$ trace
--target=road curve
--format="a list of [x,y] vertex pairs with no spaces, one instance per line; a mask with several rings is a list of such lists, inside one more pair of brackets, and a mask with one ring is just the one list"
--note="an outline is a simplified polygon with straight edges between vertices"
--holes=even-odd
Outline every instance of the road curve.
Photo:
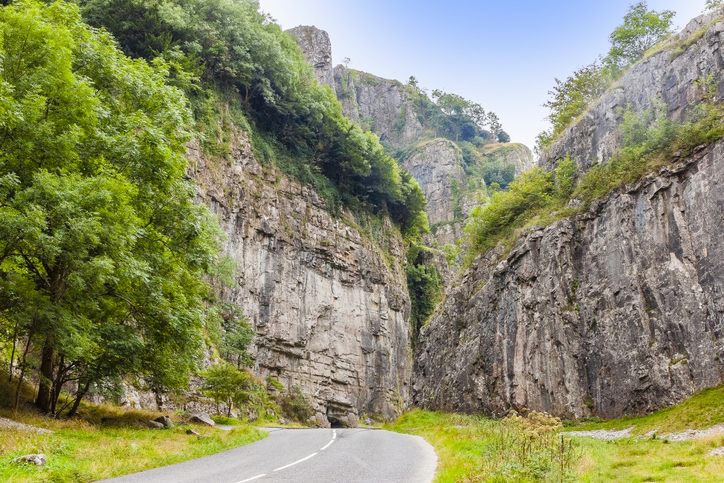
[[261,483],[285,482],[306,483],[430,483],[433,479],[437,463],[437,457],[432,447],[420,437],[405,435],[386,431],[359,429],[269,429],[270,435],[262,441],[207,457],[103,481],[110,483]]

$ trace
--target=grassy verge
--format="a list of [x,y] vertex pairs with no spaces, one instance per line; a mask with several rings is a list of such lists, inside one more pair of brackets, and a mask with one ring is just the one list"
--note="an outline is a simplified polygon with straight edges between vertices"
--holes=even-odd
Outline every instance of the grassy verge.
[[[412,411],[384,429],[421,436],[433,445],[438,455],[437,483],[468,482],[549,482],[567,481],[598,482],[722,482],[724,473],[724,457],[710,456],[709,452],[715,448],[724,447],[724,435],[720,434],[696,440],[676,442],[667,440],[663,435],[691,429],[704,429],[724,422],[724,386],[702,391],[679,405],[664,409],[646,417],[630,417],[607,421],[590,421],[566,428],[566,431],[633,428],[631,438],[615,441],[604,441],[583,437],[563,440],[567,447],[565,454],[558,449],[542,446],[525,437],[515,436],[518,429],[529,435],[536,424],[510,428],[509,418],[501,421],[481,417],[420,411]],[[559,471],[561,460],[573,470],[568,473]],[[553,421],[553,425],[542,426],[560,431],[562,427]],[[658,430],[659,437],[642,436],[654,430]],[[553,436],[552,441],[560,444],[560,436]],[[531,448],[522,456],[521,449],[527,447]]]
[[609,442],[586,438],[576,438],[585,454],[579,467],[579,481],[588,482],[667,482],[671,483],[706,482],[721,482],[724,474],[724,458],[707,455],[714,448],[724,446],[724,438],[720,436],[695,441],[673,442],[657,439],[638,440],[633,438]]
[[[11,429],[0,429],[0,481],[11,483],[30,482],[91,482],[185,461],[245,445],[263,438],[267,434],[248,425],[240,425],[229,432],[213,428],[197,428],[205,438],[184,434],[187,428],[181,427],[164,430],[154,430],[142,428],[100,426],[81,420],[53,420],[26,414],[2,414],[22,422],[53,430],[55,434],[39,434]],[[9,464],[12,458],[30,453],[44,453],[48,460],[47,466],[42,468],[26,465]],[[135,415],[150,416],[139,412]]]
[[581,455],[579,446],[569,439],[562,440],[566,448],[561,449],[561,440],[553,433],[561,426],[554,418],[507,418],[501,421],[480,417],[415,410],[399,418],[395,423],[386,425],[384,429],[421,436],[434,447],[438,456],[438,465],[435,483],[469,482],[529,482],[538,481],[563,482],[576,481],[575,468]]
[[705,429],[718,424],[724,423],[724,386],[720,386],[703,390],[680,404],[660,410],[648,416],[636,417],[626,417],[614,420],[604,421],[600,420],[588,421],[569,429],[575,431],[606,429],[623,429],[633,427],[631,435],[643,435],[655,430],[660,434],[667,434],[684,431],[688,429]]
[[[263,438],[268,434],[243,423],[228,431],[205,427],[195,427],[205,438],[184,434],[189,427],[179,426],[166,430],[148,429],[145,424],[165,413],[141,410],[126,410],[117,406],[82,404],[77,418],[69,419],[48,418],[33,412],[32,405],[22,402],[18,412],[4,408],[11,407],[14,402],[14,384],[9,384],[5,373],[0,373],[0,416],[37,427],[53,430],[54,434],[39,434],[32,432],[0,428],[0,481],[10,483],[67,483],[83,483],[105,479],[198,458],[248,444]],[[44,453],[48,461],[47,467],[39,468],[29,465],[18,465],[9,463],[13,458],[32,453]],[[34,390],[28,385],[22,385],[21,401],[33,400]]]

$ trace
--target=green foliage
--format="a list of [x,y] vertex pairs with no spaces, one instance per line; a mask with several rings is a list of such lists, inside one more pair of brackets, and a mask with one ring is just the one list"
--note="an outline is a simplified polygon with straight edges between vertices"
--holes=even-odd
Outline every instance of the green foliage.
[[246,370],[238,368],[224,361],[220,361],[207,369],[201,374],[204,378],[204,384],[202,392],[215,400],[217,404],[225,404],[227,408],[227,417],[231,417],[231,413],[234,406],[249,410],[255,408],[264,408],[270,405],[265,387],[262,382]]
[[553,127],[552,136],[557,137],[580,115],[587,109],[589,105],[605,91],[611,81],[606,72],[598,63],[593,63],[576,71],[564,81],[555,78],[556,85],[548,94],[553,98],[543,105],[550,110],[549,118]]
[[471,245],[467,261],[471,261],[474,256],[493,247],[499,241],[512,233],[515,228],[521,227],[529,220],[542,211],[551,210],[555,207],[563,207],[573,193],[576,166],[574,161],[567,157],[555,170],[549,172],[536,168],[524,174],[509,185],[509,191],[498,191],[493,193],[489,204],[472,209],[466,229]]
[[276,389],[280,391],[283,391],[284,387],[282,383],[270,376],[266,379],[268,384],[269,384]]
[[691,154],[696,147],[712,143],[724,137],[724,106],[715,103],[717,88],[712,75],[695,83],[704,101],[693,108],[691,120],[683,124],[676,124],[665,116],[665,106],[659,106],[658,110],[638,113],[629,106],[623,112],[623,121],[620,127],[625,145],[605,164],[597,164],[576,180],[576,164],[568,157],[553,171],[548,173],[536,168],[510,184],[508,192],[495,192],[487,206],[477,207],[472,211],[469,224],[466,228],[472,247],[468,257],[468,261],[507,237],[512,236],[516,228],[520,228],[536,219],[542,222],[551,221],[551,212],[559,218],[570,213],[566,206],[570,199],[576,198],[583,202],[583,208],[587,209],[592,201],[606,195],[621,185],[636,182],[645,176],[671,163],[673,153],[678,153],[674,160],[683,159]]
[[407,275],[407,281],[412,307],[410,319],[412,327],[412,336],[413,346],[415,345],[421,328],[430,320],[438,303],[442,300],[443,292],[442,279],[434,266],[425,263],[427,249],[418,245],[412,246],[408,254]]
[[282,410],[284,416],[291,420],[301,423],[307,423],[309,419],[314,415],[314,411],[311,405],[303,393],[300,387],[295,386],[290,389],[288,393],[282,394],[278,396],[277,401]]
[[20,362],[24,369],[31,355],[40,359],[41,382],[37,403],[45,411],[54,412],[62,384],[78,380],[81,387],[123,374],[143,374],[153,388],[181,386],[196,365],[203,340],[205,284],[200,281],[216,262],[215,252],[220,231],[205,207],[194,204],[194,188],[185,178],[185,146],[189,139],[190,114],[181,91],[167,84],[168,66],[158,59],[151,65],[124,57],[108,34],[83,25],[76,5],[58,2],[46,6],[34,0],[22,0],[0,9],[3,69],[0,78],[0,152],[0,310],[17,330],[16,339],[41,350],[39,355],[25,349]]
[[235,304],[216,302],[212,308],[213,314],[218,319],[218,323],[221,330],[220,340],[214,341],[218,348],[220,353],[225,360],[230,363],[235,363],[237,367],[253,365],[253,362],[247,351],[253,340],[256,334],[251,325],[243,315],[241,307]]
[[412,76],[407,85],[409,98],[420,122],[433,137],[443,137],[457,142],[462,141],[471,141],[477,138],[481,139],[490,135],[497,136],[502,130],[498,117],[492,112],[486,112],[480,105],[461,96],[439,90],[433,90],[431,101],[427,90],[420,88],[416,80]]
[[705,5],[706,10],[709,11],[714,11],[720,8],[724,5],[724,0],[706,0]]
[[385,429],[421,436],[434,446],[438,459],[438,464],[435,481],[441,483],[464,482],[565,482],[580,481],[575,471],[583,455],[579,444],[567,438],[562,440],[556,433],[561,427],[560,420],[543,413],[531,413],[525,417],[514,415],[501,421],[481,417],[415,410],[402,416],[392,425],[386,425]]
[[446,259],[449,265],[454,266],[458,266],[458,258],[460,254],[460,249],[458,245],[448,243],[443,246],[442,250],[445,254]]
[[622,25],[618,26],[609,37],[611,48],[604,61],[612,70],[615,75],[625,68],[641,59],[647,50],[668,37],[673,33],[672,23],[675,12],[669,10],[657,11],[649,10],[646,2],[642,1],[630,6]]
[[601,96],[612,83],[621,76],[625,69],[642,59],[648,50],[672,35],[672,22],[675,12],[667,10],[661,11],[648,10],[646,2],[642,1],[630,6],[622,25],[618,26],[609,37],[611,49],[603,59],[602,65],[595,62],[576,71],[563,82],[556,78],[553,90],[548,92],[552,99],[543,105],[550,110],[549,118],[553,126],[536,137],[536,152],[540,154],[549,148],[554,141]]
[[366,133],[343,116],[341,106],[331,90],[318,84],[295,41],[259,10],[257,2],[250,0],[171,0],[163,2],[139,0],[82,0],[84,15],[93,26],[108,28],[128,54],[146,59],[175,57],[197,69],[200,84],[187,91],[205,141],[203,146],[214,155],[224,156],[229,153],[225,133],[228,129],[220,129],[226,111],[243,113],[237,123],[250,130],[253,149],[262,162],[276,162],[281,169],[306,184],[313,184],[333,211],[345,206],[355,211],[388,214],[407,232],[425,228],[424,208],[418,201],[424,198],[419,187],[385,152],[373,134]]
[[497,134],[497,138],[499,143],[509,143],[511,140],[510,135],[506,132],[502,130],[500,130]]

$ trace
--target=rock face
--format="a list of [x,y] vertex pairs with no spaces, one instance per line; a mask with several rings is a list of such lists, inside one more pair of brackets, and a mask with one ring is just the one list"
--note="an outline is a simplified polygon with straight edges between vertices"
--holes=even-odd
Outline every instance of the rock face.
[[490,252],[478,258],[422,334],[416,361],[413,389],[413,401],[421,407],[501,415],[513,408],[544,410],[570,419],[595,414],[606,417],[645,413],[680,401],[698,390],[724,382],[724,253],[721,235],[724,225],[724,142],[720,142],[692,158],[594,204],[589,212],[528,233],[504,261],[497,263],[500,253]]
[[486,157],[493,157],[500,160],[502,165],[509,165],[511,164],[515,166],[515,177],[520,176],[521,174],[530,170],[535,166],[533,154],[528,147],[522,144],[514,143],[505,143],[501,144],[493,144],[484,146],[484,150]]
[[414,153],[403,161],[402,165],[418,182],[427,199],[427,212],[430,225],[453,222],[455,215],[455,192],[459,193],[461,186],[465,181],[465,175],[461,163],[461,153],[452,142],[446,139],[435,139],[418,147]]
[[200,198],[219,217],[223,230],[227,233],[226,252],[237,267],[236,284],[222,293],[223,300],[240,305],[257,333],[252,356],[256,362],[254,370],[263,379],[271,375],[289,389],[298,386],[313,403],[317,424],[327,426],[333,421],[356,426],[359,414],[378,414],[391,417],[398,413],[408,399],[411,367],[409,314],[410,308],[403,267],[404,251],[400,235],[392,235],[378,244],[388,247],[389,254],[382,253],[375,242],[364,237],[349,221],[334,218],[326,211],[324,203],[313,190],[302,186],[270,168],[264,168],[255,160],[244,134],[233,132],[231,160],[210,160],[194,147],[188,152]]
[[327,85],[334,90],[334,71],[332,61],[332,47],[328,33],[313,26],[299,26],[292,29],[285,31],[295,38],[307,61],[314,69],[315,76],[318,80],[320,84]]
[[320,84],[329,85],[335,92],[342,106],[346,117],[376,134],[384,141],[395,147],[407,146],[420,140],[424,130],[417,117],[409,98],[409,90],[398,81],[385,79],[362,72],[349,69],[341,65],[332,68],[331,44],[327,32],[308,26],[300,26],[288,31],[296,40],[306,59],[314,68],[315,75]]
[[606,162],[624,143],[618,126],[623,120],[622,110],[629,105],[638,112],[663,108],[668,117],[679,122],[687,121],[694,106],[706,96],[706,80],[710,76],[713,85],[717,86],[716,97],[721,98],[724,93],[724,61],[721,50],[722,37],[724,33],[724,22],[717,22],[695,43],[696,33],[721,14],[699,17],[691,22],[679,36],[682,42],[693,42],[685,51],[665,50],[636,65],[601,98],[600,102],[587,113],[580,122],[568,129],[539,160],[540,166],[549,169],[559,160],[570,154],[583,171],[598,162]]

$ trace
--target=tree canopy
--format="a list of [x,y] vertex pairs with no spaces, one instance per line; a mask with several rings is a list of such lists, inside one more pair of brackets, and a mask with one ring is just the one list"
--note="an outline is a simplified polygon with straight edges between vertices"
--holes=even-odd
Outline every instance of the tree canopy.
[[[294,39],[258,10],[258,4],[250,0],[82,0],[83,12],[90,24],[110,31],[128,55],[148,59],[161,58],[178,65],[183,72],[191,71],[199,81],[188,83],[188,74],[183,83],[194,107],[198,128],[207,138],[212,137],[211,147],[218,145],[216,137],[225,135],[218,131],[219,117],[224,111],[239,112],[237,123],[251,131],[253,147],[263,162],[273,160],[280,168],[305,183],[313,183],[332,208],[345,206],[354,210],[390,214],[398,224],[424,231],[426,226],[417,200],[422,193],[414,179],[404,182],[401,168],[382,148],[377,138],[363,131],[343,116],[341,105],[329,87],[319,85]],[[215,114],[207,122],[209,103]]]
[[41,382],[36,403],[45,411],[55,412],[61,386],[70,380],[79,382],[79,400],[92,383],[126,374],[142,374],[153,387],[182,385],[195,366],[203,341],[205,283],[201,281],[215,263],[219,229],[205,207],[194,204],[195,188],[185,178],[185,146],[190,137],[190,115],[182,92],[168,85],[168,67],[163,61],[130,60],[119,51],[112,36],[84,25],[77,5],[61,2],[45,5],[36,0],[20,0],[0,9],[0,211],[0,309],[6,321],[14,327],[15,339],[26,341],[21,360],[24,369],[35,346],[39,347]]

